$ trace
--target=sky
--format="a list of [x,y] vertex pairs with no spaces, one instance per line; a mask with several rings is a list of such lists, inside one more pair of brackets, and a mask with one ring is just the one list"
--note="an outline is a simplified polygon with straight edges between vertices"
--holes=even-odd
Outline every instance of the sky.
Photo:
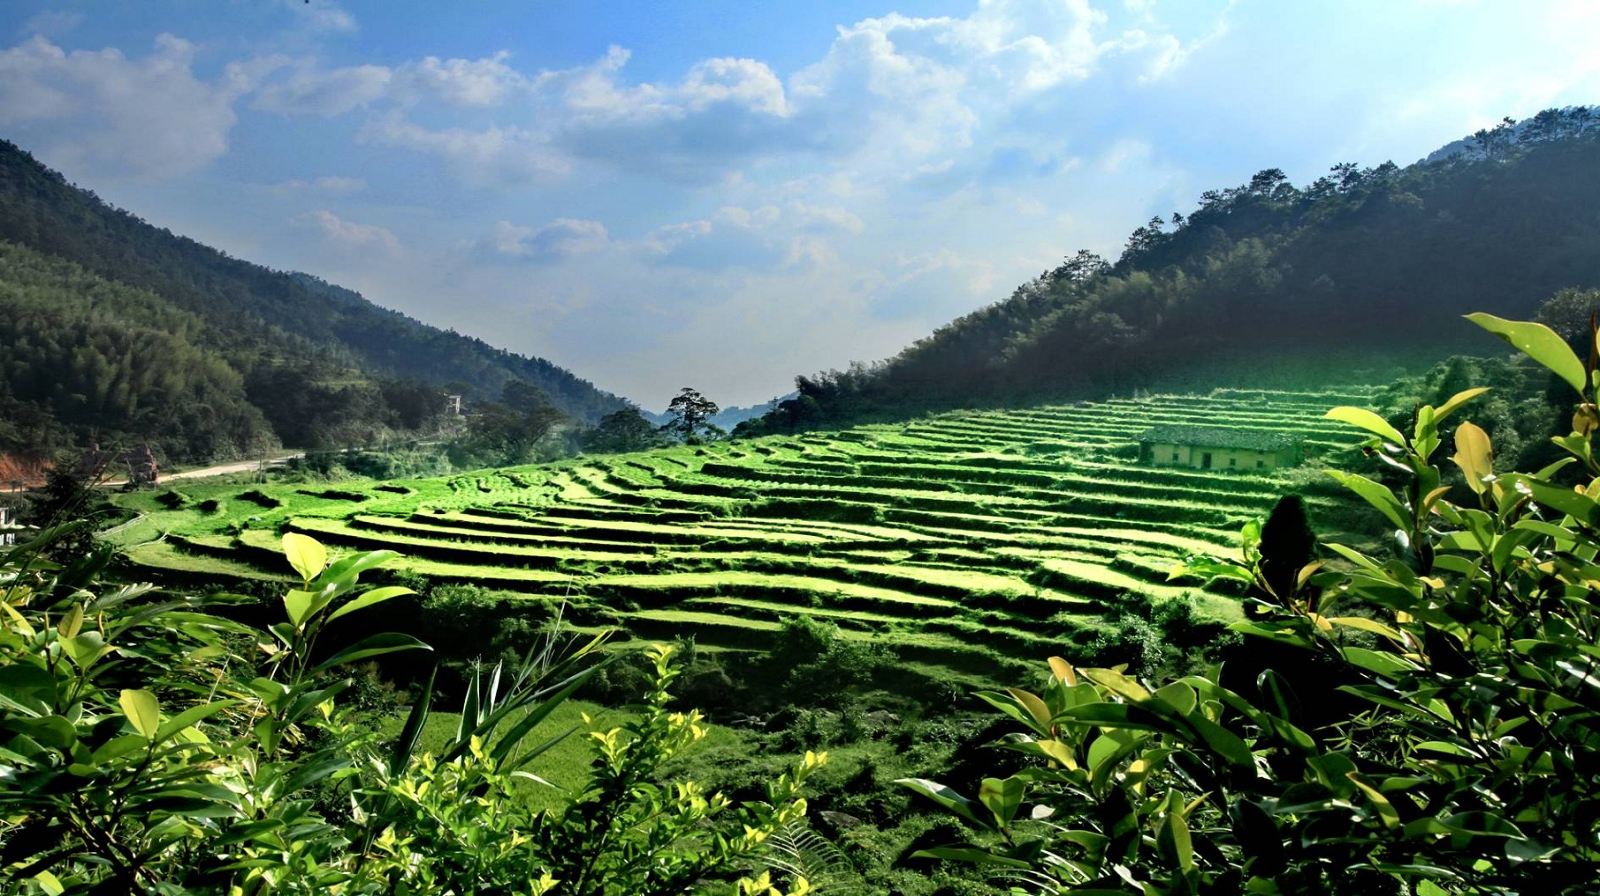
[[791,390],[794,376],[887,357],[960,315],[996,301],[1082,247],[1115,257],[1131,230],[1154,215],[1191,210],[1202,191],[1236,185],[1270,166],[1305,184],[1339,162],[1406,164],[1503,116],[1526,117],[1550,106],[1600,102],[1600,0],[1309,2],[1274,0],[856,0],[796,2],[549,0],[173,0],[157,3],[0,1],[0,133],[107,200],[159,225],[268,267],[308,271],[424,321],[555,362],[652,410],[689,385],[725,405],[760,403]]

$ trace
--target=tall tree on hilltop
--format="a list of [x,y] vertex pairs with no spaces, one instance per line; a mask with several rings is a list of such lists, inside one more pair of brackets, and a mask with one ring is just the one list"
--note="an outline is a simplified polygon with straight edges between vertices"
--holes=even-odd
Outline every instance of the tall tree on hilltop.
[[662,430],[676,435],[686,442],[695,442],[702,437],[713,438],[722,434],[722,430],[709,422],[709,418],[721,411],[718,405],[693,388],[685,387],[670,402],[666,412],[672,419],[662,426]]

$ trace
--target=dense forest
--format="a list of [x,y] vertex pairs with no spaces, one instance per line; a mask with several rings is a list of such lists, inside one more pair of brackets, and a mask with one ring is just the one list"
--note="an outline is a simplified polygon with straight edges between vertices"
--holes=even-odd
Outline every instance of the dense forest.
[[469,402],[501,399],[507,387],[530,387],[563,415],[592,423],[626,403],[546,361],[496,349],[479,340],[426,325],[307,274],[268,270],[149,224],[73,185],[14,145],[0,140],[0,368],[0,453],[49,451],[98,437],[150,440],[171,459],[241,456],[277,441],[299,446],[349,443],[378,432],[413,429],[442,409],[444,392],[463,394]]
[[886,362],[797,378],[798,394],[741,432],[782,432],[958,406],[1009,404],[1155,388],[1192,388],[1281,374],[1312,379],[1331,367],[1433,362],[1453,352],[1486,350],[1481,333],[1454,318],[1471,309],[1525,318],[1558,289],[1600,285],[1600,216],[1600,108],[1573,106],[1481,131],[1410,166],[1340,164],[1308,186],[1296,186],[1279,170],[1269,168],[1238,187],[1205,192],[1193,212],[1154,219],[1134,231],[1115,263],[1084,250],[1019,288],[1008,298],[951,322]]

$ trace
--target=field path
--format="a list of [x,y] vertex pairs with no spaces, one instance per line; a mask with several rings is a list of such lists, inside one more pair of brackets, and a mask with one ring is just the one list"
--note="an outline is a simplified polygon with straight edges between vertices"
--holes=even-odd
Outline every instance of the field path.
[[[273,466],[304,457],[304,452],[296,452],[263,459],[235,462],[169,473],[161,473],[157,484],[165,483],[173,480],[206,478],[230,474],[250,472]],[[100,484],[106,487],[119,487],[126,484],[126,478],[108,480]]]

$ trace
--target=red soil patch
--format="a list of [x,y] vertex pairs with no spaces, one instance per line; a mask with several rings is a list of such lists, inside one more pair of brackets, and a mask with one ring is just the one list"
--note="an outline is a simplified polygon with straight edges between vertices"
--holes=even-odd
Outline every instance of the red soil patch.
[[11,490],[20,482],[24,488],[35,488],[43,486],[45,482],[45,475],[51,465],[46,459],[20,455],[0,454],[0,491]]

